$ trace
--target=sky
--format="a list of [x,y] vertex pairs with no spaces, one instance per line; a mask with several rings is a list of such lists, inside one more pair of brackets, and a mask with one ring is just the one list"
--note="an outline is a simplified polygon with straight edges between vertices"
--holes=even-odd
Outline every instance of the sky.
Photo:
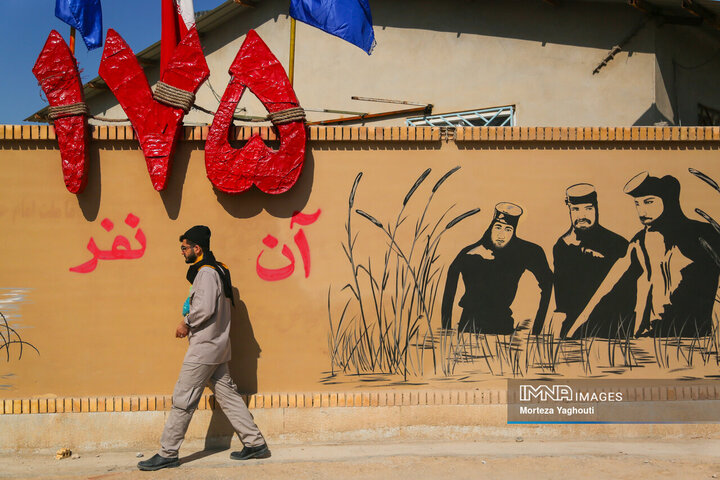
[[[33,67],[51,30],[56,29],[69,44],[70,27],[55,17],[55,0],[0,0],[2,11],[0,15],[0,30],[6,37],[0,45],[0,60],[2,80],[0,91],[0,124],[24,124],[23,119],[46,106],[47,102],[32,72]],[[116,30],[136,53],[160,39],[160,0],[102,0],[104,33],[109,28]],[[88,52],[78,32],[75,52],[83,83],[98,77],[98,68],[102,54],[102,47]],[[213,9],[225,0],[194,0],[195,12]]]

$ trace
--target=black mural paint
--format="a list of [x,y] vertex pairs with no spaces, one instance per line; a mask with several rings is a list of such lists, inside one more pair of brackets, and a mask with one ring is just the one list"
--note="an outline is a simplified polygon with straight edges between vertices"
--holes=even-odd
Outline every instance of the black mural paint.
[[[641,265],[651,284],[640,333],[657,336],[706,336],[712,331],[712,312],[715,301],[720,271],[710,254],[702,244],[701,237],[714,252],[720,252],[720,236],[710,224],[687,218],[679,205],[680,183],[675,177],[668,175],[661,178],[651,176],[644,172],[629,181],[624,192],[634,197],[640,220],[646,226],[631,239],[631,247],[635,245],[644,252]],[[661,204],[646,211],[646,204],[659,198]],[[670,301],[663,304],[664,298]]]
[[[627,252],[628,240],[599,224],[599,213],[597,195],[593,186],[589,184],[576,184],[567,189],[566,196],[571,222],[571,228],[558,239],[553,249],[555,300],[557,312],[563,313],[565,317],[560,334],[564,338],[568,331],[607,275],[613,264]],[[590,316],[587,322],[576,331],[575,337],[591,335],[609,338],[623,337],[627,335],[634,307],[635,287],[631,279],[625,278],[607,295],[603,298]]]
[[452,328],[452,309],[460,275],[465,287],[465,293],[459,303],[463,310],[458,325],[458,331],[492,334],[510,334],[515,330],[511,307],[516,294],[520,278],[526,270],[531,272],[537,280],[542,292],[532,331],[536,335],[541,331],[552,292],[552,274],[544,252],[540,246],[517,237],[515,233],[518,219],[522,212],[520,207],[506,202],[496,205],[495,217],[479,242],[463,248],[449,267],[442,304],[442,327],[446,329]]
[[636,336],[671,337],[695,337],[709,335],[712,330],[712,312],[715,301],[720,270],[712,255],[720,251],[720,236],[711,224],[689,219],[683,212],[679,202],[680,184],[674,176],[654,177],[644,172],[630,179],[623,191],[634,198],[639,220],[645,226],[630,241],[627,254],[614,265],[576,321],[570,334],[589,318],[597,309],[600,301],[612,288],[616,288],[629,278],[637,285],[634,332]]

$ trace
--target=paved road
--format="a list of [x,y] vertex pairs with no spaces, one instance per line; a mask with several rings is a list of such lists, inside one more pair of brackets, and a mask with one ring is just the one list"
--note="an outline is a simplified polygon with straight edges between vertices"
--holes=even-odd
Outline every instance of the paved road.
[[[326,479],[359,480],[390,479],[437,480],[445,477],[454,480],[487,478],[495,480],[529,478],[533,480],[554,479],[693,479],[720,478],[720,440],[704,439],[659,441],[655,440],[567,442],[553,441],[517,441],[458,442],[396,442],[326,445],[271,445],[273,455],[270,459],[240,462],[229,459],[229,451],[181,451],[181,467],[154,472],[141,472],[136,469],[136,452],[119,451],[75,452],[81,458],[57,460],[49,452],[33,454],[26,453],[0,455],[0,478],[55,479],[179,479]],[[154,452],[145,452],[145,459]]]

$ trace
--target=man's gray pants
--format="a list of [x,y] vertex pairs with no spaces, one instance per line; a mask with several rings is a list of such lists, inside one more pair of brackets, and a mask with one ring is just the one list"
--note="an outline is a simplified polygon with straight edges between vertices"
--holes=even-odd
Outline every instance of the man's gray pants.
[[176,458],[193,414],[203,393],[204,388],[207,384],[214,393],[216,401],[223,411],[245,446],[258,446],[265,443],[264,439],[236,386],[229,374],[227,363],[216,365],[212,365],[192,363],[183,363],[173,394],[173,403],[162,434],[160,455],[167,458]]

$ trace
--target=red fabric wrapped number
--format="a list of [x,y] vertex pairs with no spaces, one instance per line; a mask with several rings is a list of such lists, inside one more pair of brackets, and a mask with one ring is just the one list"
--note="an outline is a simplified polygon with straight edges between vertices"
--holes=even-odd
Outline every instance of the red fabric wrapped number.
[[253,135],[242,149],[231,148],[228,137],[235,109],[246,88],[253,92],[270,113],[274,113],[300,106],[284,68],[255,31],[250,30],[229,70],[231,77],[209,131],[205,147],[205,156],[207,175],[212,184],[218,189],[227,193],[239,193],[248,189],[254,184],[265,193],[278,194],[288,191],[295,183],[303,166],[306,144],[306,133],[303,119],[276,126],[280,142],[280,150],[274,151],[267,147],[259,135]]
[[[155,100],[144,73],[131,49],[117,32],[109,28],[107,35],[99,72],[121,105],[133,126],[146,160],[147,166],[154,188],[159,191],[165,189],[170,170],[172,157],[180,134],[185,111],[181,108],[168,105]],[[203,54],[196,29],[192,28],[177,47],[161,77],[161,82],[187,92],[196,93],[200,86],[209,77],[209,70]]]
[[[76,62],[62,36],[57,31],[52,30],[32,70],[48,100],[51,107],[64,107],[83,102],[82,84]],[[80,194],[87,184],[88,172],[88,129],[87,116],[82,113],[59,114],[53,121],[60,151],[64,181],[67,188],[73,194]]]

